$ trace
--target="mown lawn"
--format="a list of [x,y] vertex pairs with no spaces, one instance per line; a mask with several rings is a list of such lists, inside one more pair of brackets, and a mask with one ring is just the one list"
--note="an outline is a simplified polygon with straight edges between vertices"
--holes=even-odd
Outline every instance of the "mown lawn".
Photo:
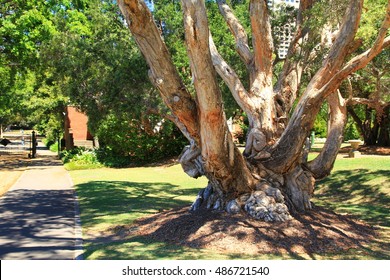
[[199,190],[207,185],[207,181],[202,178],[196,180],[189,177],[184,173],[179,165],[167,167],[157,167],[137,168],[115,169],[106,168],[90,170],[77,170],[70,173],[76,186],[81,208],[83,227],[86,231],[101,231],[116,225],[124,225],[130,223],[139,217],[186,204],[190,204]]
[[[208,182],[202,178],[197,180],[190,178],[184,173],[179,165],[167,167],[151,167],[143,168],[79,170],[71,171],[71,175],[76,186],[80,202],[82,224],[85,237],[92,236],[98,236],[102,232],[124,225],[128,225],[138,218],[178,206],[189,205],[194,199],[199,189],[203,188]],[[390,200],[390,157],[378,157],[374,156],[354,159],[340,157],[336,162],[332,175],[318,183],[315,193],[314,203],[334,210],[338,213],[348,213],[373,225],[380,227],[381,239],[390,240],[389,204]],[[86,259],[260,259],[287,259],[293,256],[275,255],[266,255],[256,256],[232,254],[221,254],[210,250],[186,248],[153,241],[137,236],[128,239],[110,243],[100,244],[92,241],[84,243],[86,251],[84,255]],[[360,250],[345,255],[329,256],[315,256],[319,258],[362,258]],[[365,254],[364,258],[375,259],[377,248],[373,245]],[[381,252],[386,254],[386,248],[381,248]]]
[[382,226],[390,228],[390,157],[383,157],[373,156],[371,157],[365,157],[354,159],[348,158],[344,158],[337,160],[331,175],[322,181],[318,182],[319,186],[315,192],[314,202],[320,205],[340,213],[347,212],[376,226]]

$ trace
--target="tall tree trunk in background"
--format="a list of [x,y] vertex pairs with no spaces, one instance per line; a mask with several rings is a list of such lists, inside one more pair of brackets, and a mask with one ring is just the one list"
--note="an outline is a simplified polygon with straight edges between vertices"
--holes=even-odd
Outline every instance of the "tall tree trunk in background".
[[390,147],[390,105],[386,107],[385,106],[384,111],[380,124],[380,130],[378,140],[378,144],[379,146],[383,146]]
[[358,101],[355,100],[353,103],[361,102],[368,103],[369,105],[366,104],[364,120],[360,118],[352,106],[348,106],[348,113],[353,119],[356,124],[358,130],[364,141],[364,144],[370,146],[376,145],[383,146],[390,146],[390,130],[389,113],[390,104],[383,102],[366,102],[369,100],[363,99],[358,99]]
[[[336,92],[340,85],[350,74],[364,67],[385,47],[389,46],[390,38],[385,38],[390,22],[390,0],[387,6],[387,13],[372,49],[347,61],[359,23],[363,5],[363,0],[351,0],[340,28],[322,65],[305,88],[301,88],[301,78],[306,62],[295,57],[309,58],[313,50],[302,46],[312,39],[312,33],[303,26],[303,17],[313,5],[314,0],[301,0],[297,21],[297,31],[291,43],[288,55],[278,81],[273,85],[273,42],[267,0],[250,0],[250,22],[252,30],[251,40],[227,3],[222,0],[217,1],[221,13],[235,38],[237,53],[248,69],[250,85],[247,89],[240,80],[233,67],[229,65],[219,53],[209,29],[205,5],[203,0],[182,0],[183,16],[188,54],[196,93],[195,98],[191,95],[180,78],[151,13],[142,0],[119,0],[118,4],[137,43],[150,67],[150,79],[159,91],[166,105],[171,111],[174,122],[189,140],[191,145],[184,150],[180,158],[184,171],[192,177],[206,176],[209,180],[209,185],[199,193],[192,210],[204,207],[235,213],[244,210],[253,217],[270,221],[283,221],[289,219],[291,211],[304,211],[311,208],[310,200],[316,179],[325,177],[331,170],[341,143],[346,117],[345,100]],[[243,155],[234,144],[226,122],[221,92],[217,80],[217,74],[226,83],[237,103],[248,116],[250,126],[245,149]],[[331,114],[328,140],[323,151],[315,161],[306,162],[305,145],[322,102],[329,101]],[[300,92],[302,92],[299,101],[295,102]]]

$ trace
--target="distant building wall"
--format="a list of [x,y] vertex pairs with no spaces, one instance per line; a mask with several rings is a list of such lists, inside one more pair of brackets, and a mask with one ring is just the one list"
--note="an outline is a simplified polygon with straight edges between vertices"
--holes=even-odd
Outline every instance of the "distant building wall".
[[71,106],[67,106],[65,114],[65,136],[64,134],[65,141],[65,145],[66,149],[71,149],[77,146],[89,147],[87,148],[93,147],[93,137],[88,130],[88,117],[83,113],[79,111],[75,107]]
[[[294,34],[295,24],[295,19],[294,21],[286,24],[284,26],[278,27],[275,29],[276,37],[279,41],[279,45],[277,50],[279,58],[283,59],[286,58],[290,44],[293,38]],[[292,6],[296,9],[298,9],[300,4],[300,0],[268,0],[267,3],[269,8],[273,10],[277,10],[280,9],[280,5]]]

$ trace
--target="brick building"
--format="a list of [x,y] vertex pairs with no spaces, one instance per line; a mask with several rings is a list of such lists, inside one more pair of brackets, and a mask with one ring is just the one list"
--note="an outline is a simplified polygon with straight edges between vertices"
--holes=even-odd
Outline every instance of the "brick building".
[[65,131],[64,138],[65,142],[63,146],[67,149],[71,149],[75,147],[79,147],[94,148],[94,138],[88,130],[88,118],[85,114],[81,112],[75,107],[71,106],[67,106],[65,112]]

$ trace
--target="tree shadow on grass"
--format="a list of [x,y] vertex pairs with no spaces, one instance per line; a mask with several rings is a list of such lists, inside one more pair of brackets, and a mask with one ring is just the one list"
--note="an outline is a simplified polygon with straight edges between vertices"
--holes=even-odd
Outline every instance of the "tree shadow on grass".
[[[337,171],[327,178],[319,182],[314,196],[319,204],[335,210],[342,210],[370,223],[370,224],[390,227],[390,195],[384,192],[385,186],[390,187],[390,171],[386,170],[378,170],[372,171],[365,169],[348,171]],[[386,178],[384,182],[374,183],[368,181],[376,179],[374,178]]]
[[96,225],[110,218],[114,219],[119,215],[124,214],[128,214],[128,218],[121,221],[123,223],[130,223],[135,219],[147,214],[152,214],[181,205],[189,204],[190,200],[185,199],[186,196],[195,196],[197,190],[191,189],[184,189],[179,186],[166,183],[145,183],[121,181],[94,181],[76,185],[79,198],[83,225],[88,226]]
[[[313,210],[298,216],[286,223],[270,223],[254,220],[243,214],[229,215],[224,212],[206,210],[193,213],[188,212],[189,200],[182,197],[195,195],[194,189],[182,189],[178,186],[167,183],[140,183],[116,181],[101,181],[78,185],[78,192],[82,194],[81,206],[84,211],[85,224],[93,225],[102,221],[99,217],[132,213],[128,219],[120,219],[126,234],[114,242],[102,244],[96,243],[89,247],[85,256],[102,259],[161,259],[165,258],[176,259],[197,259],[200,253],[196,250],[205,249],[222,254],[227,258],[253,257],[272,258],[315,259],[320,256],[341,259],[367,258],[372,259],[389,259],[389,248],[387,240],[377,240],[377,229],[346,216],[315,206]],[[367,205],[373,205],[378,213],[372,213],[371,219],[381,221],[385,226],[388,211],[385,211],[388,198],[379,187],[363,183],[377,176],[387,176],[388,171],[356,172],[341,171],[331,178],[323,181],[330,188],[319,193],[320,199],[339,203],[344,202],[352,196],[362,198]],[[350,204],[356,207],[362,207],[358,204]],[[146,217],[148,213],[158,213]],[[348,181],[350,186],[345,186]],[[210,258],[208,254],[204,258]]]

